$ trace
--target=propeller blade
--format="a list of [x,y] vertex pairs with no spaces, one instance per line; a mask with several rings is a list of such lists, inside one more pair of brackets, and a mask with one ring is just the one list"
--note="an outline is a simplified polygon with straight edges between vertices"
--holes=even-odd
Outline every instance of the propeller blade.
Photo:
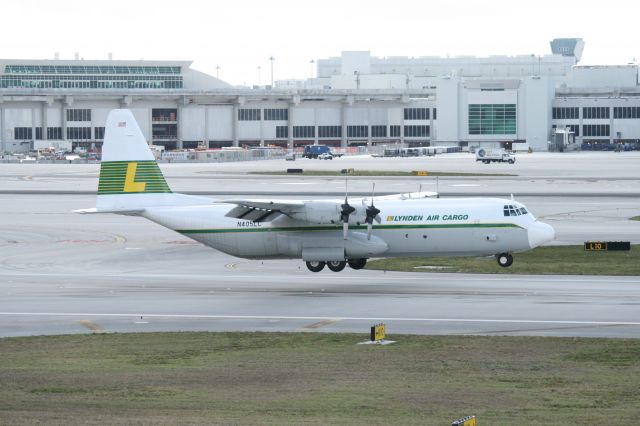
[[347,197],[345,195],[345,202],[341,206],[341,211],[340,218],[343,223],[343,237],[346,241],[348,233],[348,226],[350,214],[356,211],[356,210],[353,206],[349,205]]
[[341,212],[340,217],[342,222],[348,222],[350,214],[356,211],[356,209],[348,203],[347,199],[345,197],[345,203],[341,205]]
[[380,223],[380,219],[378,215],[381,211],[379,209],[372,205],[370,205],[366,210],[366,216],[365,221],[367,224],[367,239],[370,240],[372,231],[372,227],[374,219],[379,223]]
[[366,208],[366,215],[365,222],[368,223],[372,223],[374,219],[378,216],[381,211],[377,208],[372,205]]
[[371,201],[371,205],[372,207],[374,202],[375,188],[375,182],[373,182],[372,185],[372,192]]
[[366,213],[365,221],[367,224],[367,239],[370,240],[372,232],[373,222],[374,218],[378,223],[382,222],[378,215],[381,211],[377,208],[374,205],[375,185],[374,181],[372,184],[372,191],[371,202],[370,206],[366,208],[365,215]]

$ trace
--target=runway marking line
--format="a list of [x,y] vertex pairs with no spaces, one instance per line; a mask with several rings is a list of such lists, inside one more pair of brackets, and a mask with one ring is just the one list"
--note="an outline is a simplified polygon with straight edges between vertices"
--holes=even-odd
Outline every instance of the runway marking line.
[[[512,281],[540,283],[540,279],[530,278],[525,275],[504,275],[492,277],[476,277],[471,274],[453,274],[447,275],[440,273],[433,280],[444,281],[453,281],[463,279],[468,282],[492,282],[507,283]],[[95,277],[128,278],[170,278],[174,277],[184,279],[185,275],[181,274],[136,274],[106,273],[101,275],[82,275],[83,278]],[[610,283],[611,276],[592,276],[577,278],[564,278],[576,276],[554,275],[546,275],[541,278],[556,278],[563,283],[597,283],[601,282]],[[37,273],[29,272],[21,273],[0,271],[0,276],[14,276],[25,277],[30,276],[41,277],[77,277],[77,274],[54,273]],[[388,271],[386,276],[392,276],[395,281],[415,281],[424,282],[425,278],[423,273],[401,272],[396,273]],[[345,281],[370,283],[371,278],[377,278],[383,274],[370,275],[335,277],[331,277],[331,282],[341,282]],[[639,284],[640,282],[635,276],[614,276],[617,284]],[[257,273],[253,275],[224,275],[225,279],[233,280],[257,278],[261,278],[264,276]],[[310,282],[319,281],[327,277],[315,277],[305,276]],[[210,274],[205,277],[210,279]],[[196,275],[197,279],[201,275]],[[555,281],[545,281],[551,283]]]
[[[483,319],[461,318],[430,318],[376,317],[348,317],[294,316],[254,315],[217,315],[195,314],[151,314],[145,313],[143,317],[162,318],[213,319],[261,319],[270,320],[274,319],[283,320],[295,320],[324,321],[328,320],[343,321],[395,321],[418,322],[442,322],[497,323],[532,324],[554,324],[597,325],[619,325],[640,326],[640,321],[636,322],[630,321],[588,321],[566,320],[529,320],[507,319]],[[36,312],[0,312],[1,316],[52,316],[56,317],[69,316],[74,317],[78,316],[89,317],[140,317],[140,314],[126,313],[58,313]]]

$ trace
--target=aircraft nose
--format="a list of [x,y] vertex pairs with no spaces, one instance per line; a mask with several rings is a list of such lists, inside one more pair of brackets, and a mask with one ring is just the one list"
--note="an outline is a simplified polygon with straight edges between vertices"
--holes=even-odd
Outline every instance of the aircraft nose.
[[530,247],[533,248],[537,247],[547,242],[555,240],[555,231],[553,227],[545,223],[536,221],[528,229],[528,238]]

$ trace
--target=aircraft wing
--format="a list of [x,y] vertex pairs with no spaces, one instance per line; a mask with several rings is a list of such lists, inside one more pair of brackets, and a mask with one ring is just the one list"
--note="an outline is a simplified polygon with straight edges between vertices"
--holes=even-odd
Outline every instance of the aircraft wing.
[[[423,191],[419,192],[415,192],[394,194],[382,196],[375,196],[373,200],[403,200],[420,199],[425,198],[434,197],[438,196],[438,192]],[[368,201],[370,199],[366,198],[364,199]]]
[[297,211],[305,207],[305,201],[297,200],[261,200],[253,199],[255,200],[245,199],[231,199],[229,200],[221,200],[222,203],[234,204],[238,206],[249,208],[266,210],[277,211],[284,213]]
[[258,222],[266,221],[272,219],[278,215],[282,214],[289,215],[299,212],[304,211],[305,207],[305,202],[296,200],[275,200],[277,201],[265,200],[232,199],[228,200],[222,200],[223,203],[234,204],[237,206],[227,213],[226,216],[230,217]]
[[[237,205],[225,215],[229,217],[257,222],[270,221],[281,215],[285,215],[293,219],[316,224],[333,224],[341,222],[345,213],[343,209],[343,200],[290,200],[228,199],[220,202]],[[362,223],[372,219],[369,216],[370,199],[350,199],[350,206],[353,210],[346,213],[349,221]],[[378,200],[414,200],[436,196],[437,192],[416,192],[374,197],[374,202]],[[379,222],[378,210],[374,219]]]

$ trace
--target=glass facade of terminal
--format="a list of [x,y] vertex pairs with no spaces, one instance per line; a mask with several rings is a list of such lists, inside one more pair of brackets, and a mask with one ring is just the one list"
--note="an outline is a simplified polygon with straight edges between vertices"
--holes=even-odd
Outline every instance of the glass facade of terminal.
[[178,89],[183,88],[183,78],[180,74],[182,68],[178,66],[80,66],[58,65],[5,65],[4,74],[0,75],[0,88],[27,88],[42,89],[57,88],[66,89],[70,88],[77,89]]
[[468,104],[468,115],[469,121],[468,130],[470,135],[516,135],[517,125],[516,104]]

